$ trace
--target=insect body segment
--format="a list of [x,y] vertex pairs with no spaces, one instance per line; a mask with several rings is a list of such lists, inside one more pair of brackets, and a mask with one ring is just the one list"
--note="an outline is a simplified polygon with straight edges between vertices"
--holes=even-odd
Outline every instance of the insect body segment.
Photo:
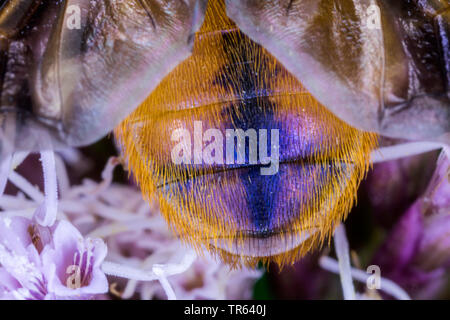
[[[145,197],[159,199],[162,213],[181,238],[200,250],[205,248],[232,264],[238,265],[274,261],[283,264],[291,263],[311,249],[323,243],[332,233],[335,227],[347,214],[354,202],[356,189],[368,168],[369,153],[376,146],[377,134],[361,132],[347,125],[328,111],[274,58],[260,46],[246,37],[226,15],[223,1],[210,1],[203,26],[196,34],[192,56],[183,62],[166,77],[139,108],[116,129],[116,136]],[[271,167],[277,169],[269,173],[263,170]],[[240,140],[238,132],[245,134]]]

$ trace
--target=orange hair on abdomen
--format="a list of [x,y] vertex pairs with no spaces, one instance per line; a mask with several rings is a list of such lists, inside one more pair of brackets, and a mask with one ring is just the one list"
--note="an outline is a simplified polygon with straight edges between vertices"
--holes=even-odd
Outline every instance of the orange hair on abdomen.
[[[290,264],[309,251],[322,245],[332,234],[335,228],[346,216],[354,204],[358,187],[369,167],[370,152],[377,146],[377,134],[360,131],[344,123],[325,108],[267,51],[244,35],[226,15],[223,1],[209,1],[204,23],[196,35],[192,55],[173,70],[135,111],[116,128],[115,134],[124,156],[146,199],[156,198],[159,202],[162,214],[179,237],[201,252],[206,249],[233,265],[255,265],[258,261],[267,262],[274,261],[281,265]],[[226,165],[176,165],[171,160],[173,130],[184,129],[192,133],[194,121],[201,121],[205,129],[216,128],[222,132],[230,128],[255,125],[260,129],[277,127],[280,131],[280,171],[276,177],[254,176],[254,167],[231,168]],[[273,247],[267,244],[270,238]]]

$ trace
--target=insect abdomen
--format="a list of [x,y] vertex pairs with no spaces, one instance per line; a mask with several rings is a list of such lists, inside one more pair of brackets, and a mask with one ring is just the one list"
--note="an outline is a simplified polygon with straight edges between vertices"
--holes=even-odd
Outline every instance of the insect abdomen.
[[[323,241],[352,206],[357,186],[368,168],[368,154],[376,144],[376,135],[357,131],[339,120],[318,103],[286,69],[260,46],[242,34],[225,15],[223,2],[214,1],[209,4],[204,25],[197,34],[192,56],[171,72],[141,106],[116,131],[130,165],[146,197],[157,196],[160,201],[162,213],[181,237],[199,249],[205,247],[229,262],[254,264],[259,260],[289,263]],[[247,147],[239,163],[238,143],[233,142],[232,161],[227,158],[227,130],[255,133],[257,144],[255,158],[251,150],[251,137],[247,136],[242,142]],[[258,151],[265,148],[269,157],[278,154],[278,163],[266,163]],[[180,164],[173,161],[175,147],[183,150],[183,160]],[[196,153],[195,140],[200,131],[201,157]],[[261,170],[272,165],[277,169],[267,175]],[[268,133],[263,147],[260,135],[263,129]],[[216,136],[203,139],[208,130],[214,130]],[[217,137],[224,140],[215,145]],[[212,162],[204,160],[209,156],[213,158]],[[190,146],[184,150],[183,142]]]

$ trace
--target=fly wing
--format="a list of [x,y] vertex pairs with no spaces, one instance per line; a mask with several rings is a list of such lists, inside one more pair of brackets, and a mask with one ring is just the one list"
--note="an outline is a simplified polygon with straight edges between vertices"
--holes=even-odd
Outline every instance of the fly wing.
[[226,0],[227,13],[247,35],[270,51],[294,74],[317,99],[343,120],[360,129],[373,131],[392,137],[423,140],[428,139],[450,142],[450,91],[449,87],[450,73],[450,47],[449,42],[450,6],[448,0],[417,0],[409,1],[371,0],[273,0],[269,1],[249,0]]
[[66,0],[41,2],[40,6],[18,36],[10,41],[3,52],[7,55],[3,78],[0,112],[0,122],[3,145],[13,144],[16,149],[36,150],[41,148],[42,133],[50,136],[54,146],[75,146],[88,144],[102,137],[112,129],[146,98],[161,80],[168,73],[180,62],[189,56],[193,45],[193,35],[202,23],[207,0],[128,0],[124,1],[110,0]]

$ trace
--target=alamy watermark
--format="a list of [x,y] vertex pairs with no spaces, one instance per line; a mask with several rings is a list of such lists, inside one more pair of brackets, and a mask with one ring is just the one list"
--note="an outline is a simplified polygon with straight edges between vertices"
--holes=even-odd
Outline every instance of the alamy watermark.
[[[66,268],[66,287],[73,289],[78,289],[82,287],[85,280],[86,275],[86,271],[89,270],[90,265],[92,256],[92,251],[89,247],[86,254],[75,252],[73,260],[74,264],[70,265]],[[83,263],[83,258],[87,260]]]
[[366,22],[365,26],[370,30],[381,30],[381,10],[379,6],[375,4],[371,4],[367,9],[366,12]]
[[71,265],[67,267],[66,272],[67,276],[68,276],[66,280],[66,286],[71,289],[77,289],[81,288],[82,284],[81,283],[81,270],[80,266],[76,265]]
[[73,30],[75,29],[80,30],[81,28],[81,10],[79,6],[77,5],[69,5],[66,12],[67,16],[66,21],[66,25],[69,30]]
[[[203,125],[201,121],[194,121],[193,138],[189,130],[181,128],[177,129],[172,132],[171,140],[176,143],[171,152],[172,162],[177,165],[185,164],[190,165],[200,165],[204,164],[209,165],[217,164],[222,165],[234,165],[238,164],[261,165],[260,171],[261,175],[273,175],[278,173],[280,156],[279,135],[279,129],[270,129],[270,139],[268,129],[248,129],[244,131],[243,129],[225,129],[225,137],[221,130],[212,128],[203,131]],[[268,145],[270,142],[270,155]]]
[[377,289],[377,290],[381,288],[381,270],[379,266],[377,265],[371,265],[367,268],[366,272],[371,275],[367,278],[366,282],[367,288],[373,290]]

